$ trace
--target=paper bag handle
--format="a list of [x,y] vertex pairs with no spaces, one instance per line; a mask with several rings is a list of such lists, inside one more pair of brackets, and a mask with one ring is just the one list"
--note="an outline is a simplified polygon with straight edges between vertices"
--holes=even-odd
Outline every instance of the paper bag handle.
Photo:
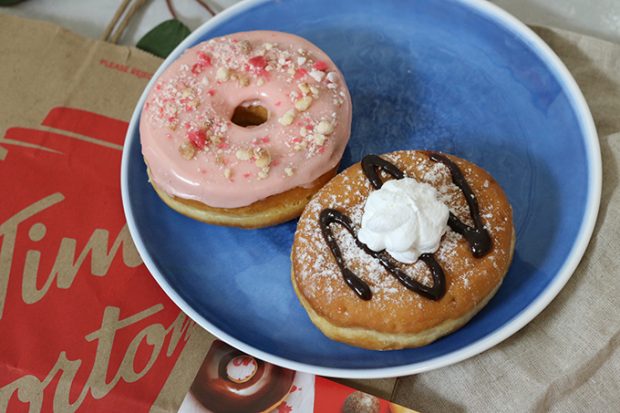
[[[110,42],[116,44],[119,40],[131,20],[137,12],[144,4],[147,0],[123,0],[121,4],[115,13],[112,19],[107,26],[100,38],[101,40]],[[204,0],[195,0],[198,4],[204,8],[211,16],[215,16],[218,12],[217,8],[221,11],[222,7],[214,7],[210,5]],[[172,0],[166,0],[166,4],[169,11],[173,18],[179,20],[172,4]],[[131,2],[131,6],[127,12],[127,9],[130,4]],[[123,19],[118,23],[122,16]]]
[[[100,38],[101,40],[108,41],[115,44],[117,43],[131,20],[137,12],[144,4],[147,0],[123,0],[121,4],[116,11],[113,17],[107,26]],[[127,11],[128,6],[129,10]]]

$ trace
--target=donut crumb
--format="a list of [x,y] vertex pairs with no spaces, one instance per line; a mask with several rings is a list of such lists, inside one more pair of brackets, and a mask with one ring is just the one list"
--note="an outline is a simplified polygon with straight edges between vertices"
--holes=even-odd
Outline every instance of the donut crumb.
[[310,106],[311,105],[313,100],[311,96],[305,96],[295,101],[295,107],[298,111],[303,112],[307,110]]
[[246,149],[238,149],[236,153],[236,158],[242,161],[246,161],[250,159],[252,157],[251,156],[250,152]]
[[281,117],[278,120],[279,123],[285,126],[291,125],[293,123],[295,116],[295,111],[292,109],[288,111]]
[[180,145],[178,149],[180,154],[183,158],[187,160],[193,160],[196,154],[196,147],[188,141],[185,141]]

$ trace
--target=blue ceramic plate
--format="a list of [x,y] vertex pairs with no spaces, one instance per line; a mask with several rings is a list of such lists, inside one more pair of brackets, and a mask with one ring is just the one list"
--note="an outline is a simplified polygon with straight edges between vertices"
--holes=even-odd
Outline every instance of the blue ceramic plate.
[[353,99],[353,133],[342,163],[343,168],[360,160],[364,154],[416,148],[444,151],[471,160],[488,170],[504,188],[513,206],[517,240],[514,262],[501,288],[486,308],[462,329],[423,348],[383,352],[363,350],[329,340],[312,325],[291,288],[289,255],[296,223],[292,222],[265,229],[248,231],[201,224],[177,214],[162,203],[148,183],[140,148],[138,123],[146,91],[137,106],[128,131],[122,166],[123,199],[129,227],[144,261],[160,285],[181,308],[204,328],[243,351],[280,365],[307,372],[340,377],[383,377],[410,374],[454,363],[490,348],[525,325],[553,299],[574,271],[590,239],[598,209],[601,184],[601,161],[596,131],[581,92],[561,62],[540,39],[516,19],[487,2],[470,0],[365,1],[353,0],[275,1],[249,0],[227,10],[203,25],[179,46],[156,73],[155,77],[187,48],[212,37],[245,30],[266,29],[290,32],[306,37],[328,53],[344,73]]

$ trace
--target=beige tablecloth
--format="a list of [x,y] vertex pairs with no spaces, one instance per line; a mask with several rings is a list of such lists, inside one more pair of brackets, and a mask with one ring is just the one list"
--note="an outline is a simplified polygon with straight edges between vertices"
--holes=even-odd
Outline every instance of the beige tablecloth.
[[427,412],[613,412],[620,411],[620,196],[619,184],[620,170],[620,45],[568,32],[537,28],[537,32],[561,58],[575,78],[588,102],[598,130],[603,162],[603,185],[600,211],[592,240],[580,265],[563,290],[545,310],[527,326],[507,340],[482,354],[460,363],[423,374],[398,379],[393,394],[394,401]]

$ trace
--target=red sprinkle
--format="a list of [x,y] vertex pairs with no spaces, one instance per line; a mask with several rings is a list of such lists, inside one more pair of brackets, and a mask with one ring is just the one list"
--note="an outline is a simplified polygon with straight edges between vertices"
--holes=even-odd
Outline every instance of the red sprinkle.
[[197,75],[201,73],[205,68],[205,67],[204,63],[196,63],[192,66],[191,70],[192,74]]
[[316,61],[313,66],[314,69],[321,71],[326,71],[328,68],[328,64],[324,61]]
[[303,69],[304,68],[300,68],[296,70],[294,77],[295,80],[298,80],[302,78],[308,73],[307,70]]
[[320,146],[322,147],[319,147],[318,151],[320,154],[324,153],[326,149],[325,146]]
[[250,58],[248,62],[253,66],[259,68],[264,68],[267,64],[267,63],[266,59],[262,56],[257,56]]
[[243,174],[243,177],[247,178],[246,179],[250,177],[251,175],[251,173],[247,172]]
[[211,56],[201,51],[199,51],[198,54],[199,59],[200,59],[205,67],[211,66]]
[[198,130],[200,131],[192,131],[188,133],[187,138],[199,149],[203,149],[205,145],[206,141],[206,135],[204,131],[202,130]]
[[216,146],[220,149],[227,149],[229,147],[228,143],[224,142],[221,143]]
[[309,124],[304,127],[308,130],[312,130],[314,129],[313,125]]
[[268,143],[270,142],[270,138],[267,136],[264,137],[260,140],[264,143]]
[[303,140],[299,137],[292,139],[292,142],[295,143],[299,143]]
[[278,160],[274,160],[271,162],[271,166],[274,167],[278,166],[280,163],[280,161]]
[[211,96],[214,96],[216,92],[214,89],[209,89],[207,93]]

